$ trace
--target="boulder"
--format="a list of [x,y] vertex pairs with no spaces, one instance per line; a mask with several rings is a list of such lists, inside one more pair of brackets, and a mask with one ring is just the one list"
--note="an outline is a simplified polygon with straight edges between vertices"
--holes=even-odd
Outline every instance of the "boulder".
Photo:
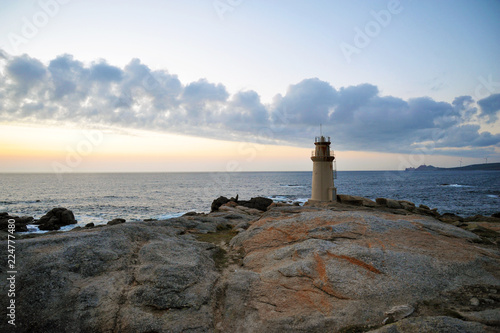
[[74,224],[78,223],[77,222],[72,211],[65,208],[54,208],[48,212],[37,221],[33,224],[37,224],[40,230],[59,230],[63,226]]
[[29,224],[33,223],[34,219],[33,217],[27,216],[20,217],[16,216],[12,216],[10,215],[6,212],[2,212],[1,214],[0,212],[0,230],[3,231],[7,231],[10,229],[8,228],[9,224],[8,222],[10,219],[14,219],[15,223],[14,222],[15,228],[15,232],[26,232],[28,231],[27,224]]
[[225,204],[230,201],[227,197],[221,196],[212,201],[211,208],[211,212],[214,212],[218,210],[220,206],[224,205]]
[[362,197],[358,196],[346,195],[340,194],[338,195],[337,196],[337,201],[344,204],[352,205],[357,206],[376,207],[376,202],[373,201],[367,198]]
[[416,210],[416,207],[414,203],[409,201],[404,200],[400,200],[398,201],[402,208],[408,211],[413,212]]
[[257,209],[261,211],[266,211],[269,206],[273,203],[273,200],[268,198],[262,197],[254,197],[256,198],[252,198],[248,201],[241,201],[241,200],[236,203],[239,203],[237,204],[245,207]]
[[400,209],[404,207],[396,200],[384,198],[376,198],[376,203],[380,205],[380,206],[384,206],[393,209]]
[[194,211],[191,211],[186,213],[182,216],[194,216],[198,215],[198,213]]
[[121,218],[116,218],[112,220],[107,222],[107,225],[114,225],[121,224],[126,222],[126,220]]
[[464,218],[464,221],[467,222],[496,222],[496,223],[500,222],[500,218],[493,216],[494,214],[492,216],[488,216],[478,215],[471,216]]
[[439,220],[443,222],[450,223],[459,222],[463,222],[464,220],[463,218],[459,216],[452,213],[445,213],[440,216],[439,215]]

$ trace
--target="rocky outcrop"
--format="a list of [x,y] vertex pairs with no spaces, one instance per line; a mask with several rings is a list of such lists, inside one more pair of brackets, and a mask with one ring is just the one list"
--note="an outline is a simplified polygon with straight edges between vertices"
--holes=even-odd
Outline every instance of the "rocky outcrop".
[[[23,239],[16,239],[16,332],[211,332],[214,326],[213,309],[215,300],[214,287],[220,274],[214,260],[218,247],[211,243],[197,241],[196,235],[216,235],[220,225],[230,226],[256,218],[247,214],[240,214],[238,219],[226,219],[222,212],[209,215],[189,216],[166,221],[125,223],[97,228],[82,228],[78,230]],[[6,261],[2,260],[0,278],[3,291],[6,283]],[[11,326],[3,319],[0,323],[0,332],[11,332]],[[8,301],[7,297],[1,297],[0,306],[5,309]],[[5,242],[0,242],[2,248],[7,248]]]
[[221,196],[214,200],[211,205],[211,212],[217,211],[223,205],[228,203],[232,203],[236,206],[237,205],[253,209],[257,209],[261,211],[266,211],[269,206],[273,204],[273,200],[268,198],[262,197],[256,197],[249,200],[238,200],[238,197],[229,199],[223,196]]
[[63,226],[74,224],[78,223],[77,222],[72,211],[65,208],[59,208],[54,208],[47,213],[38,220],[33,224],[37,224],[40,230],[59,230]]
[[268,198],[260,197],[256,197],[246,201],[236,201],[238,205],[240,205],[249,208],[257,209],[261,211],[266,211],[269,206],[273,203],[273,200]]
[[227,197],[221,196],[220,196],[212,202],[211,207],[211,212],[217,211],[219,208],[221,206],[229,202],[230,201]]
[[8,225],[9,225],[8,221],[12,219],[16,222],[14,222],[15,228],[15,232],[24,232],[28,231],[27,224],[33,223],[34,218],[29,216],[17,217],[19,216],[12,216],[7,213],[8,212],[3,212],[1,213],[0,214],[0,231],[8,231]]
[[359,206],[374,207],[378,204],[377,203],[369,199],[362,197],[358,196],[344,195],[341,194],[337,195],[337,201],[344,204]]
[[[498,317],[500,305],[500,253],[495,245],[483,243],[481,236],[429,216],[412,213],[401,208],[358,206],[339,203],[323,207],[280,206],[270,208],[265,212],[229,201],[210,214],[190,214],[165,221],[131,222],[16,240],[17,273],[16,278],[16,332],[23,332],[356,332],[492,332],[499,329]],[[0,261],[0,282],[5,290],[6,261]],[[7,321],[0,321],[0,331],[8,331]],[[0,299],[0,307],[7,308],[6,297]]]
[[[241,233],[232,240],[232,245],[245,254],[242,267],[235,268],[237,272],[228,276],[224,289],[227,296],[220,325],[224,331],[261,332],[337,332],[348,329],[366,331],[400,319],[390,310],[399,309],[411,318],[404,327],[425,327],[435,313],[424,312],[430,302],[443,313],[455,313],[455,304],[450,301],[451,294],[460,295],[462,289],[471,286],[480,286],[492,291],[491,296],[500,291],[499,253],[495,248],[478,248],[479,236],[430,217],[413,214],[403,216],[384,211],[348,210],[344,207],[314,208],[280,207],[268,211],[245,232]],[[440,327],[474,327],[479,331],[485,331],[487,322],[470,323],[463,320],[440,318]],[[500,299],[492,297],[485,310],[489,311],[499,307]],[[401,332],[419,331],[404,328]]]
[[126,222],[126,220],[121,218],[116,218],[112,220],[107,222],[107,225],[114,225],[124,223]]

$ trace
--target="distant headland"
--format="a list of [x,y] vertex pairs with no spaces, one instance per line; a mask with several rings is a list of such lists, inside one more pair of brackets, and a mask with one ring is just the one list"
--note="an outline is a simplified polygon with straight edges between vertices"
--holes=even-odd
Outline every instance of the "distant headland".
[[446,168],[439,167],[435,167],[431,165],[420,165],[420,166],[416,168],[410,167],[411,168],[406,168],[405,171],[448,171],[452,170],[463,171],[486,170],[491,171],[500,170],[500,163],[485,163],[483,164],[477,164],[460,167]]

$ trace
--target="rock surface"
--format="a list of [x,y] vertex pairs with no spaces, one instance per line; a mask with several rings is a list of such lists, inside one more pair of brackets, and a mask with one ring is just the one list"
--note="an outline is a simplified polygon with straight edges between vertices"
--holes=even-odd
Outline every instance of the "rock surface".
[[273,204],[273,200],[268,198],[262,197],[256,197],[249,200],[238,200],[238,196],[229,199],[223,196],[221,196],[214,200],[211,205],[211,212],[217,211],[222,206],[231,203],[235,206],[240,206],[258,210],[262,211],[266,211],[269,206]]
[[[496,245],[482,242],[481,236],[426,215],[420,215],[379,205],[375,207],[338,204],[322,207],[275,206],[264,212],[228,201],[210,214],[195,213],[165,221],[131,222],[16,240],[17,273],[16,278],[16,332],[330,332],[496,332],[500,327],[497,319],[500,302],[500,254]],[[2,260],[0,278],[2,290],[6,289],[6,262]],[[0,331],[8,331],[10,327],[4,319],[0,324]],[[0,306],[5,309],[8,300],[3,296]]]
[[107,222],[107,225],[114,225],[124,223],[126,222],[126,220],[121,218],[116,218],[112,220]]
[[47,213],[38,220],[33,224],[37,224],[40,230],[59,230],[63,226],[74,224],[78,223],[77,222],[72,211],[65,208],[57,207],[59,208],[54,208]]
[[33,223],[34,218],[29,216],[17,217],[19,216],[12,216],[7,213],[7,212],[4,212],[0,213],[0,231],[7,231],[8,229],[8,222],[10,219],[14,219],[15,223],[15,231],[18,232],[24,232],[28,231],[27,224]]
[[[403,216],[384,211],[350,210],[338,206],[332,209],[283,207],[269,210],[245,232],[241,233],[232,240],[232,245],[245,253],[242,266],[235,273],[228,276],[225,291],[227,295],[221,322],[222,331],[237,332],[338,332],[349,327],[358,329],[381,326],[392,308],[403,305],[413,308],[425,308],[424,303],[431,300],[444,312],[453,312],[453,304],[447,305],[447,295],[467,286],[476,285],[500,292],[499,252],[494,248],[478,248],[479,236],[430,217],[412,214]],[[499,299],[492,299],[489,309],[499,308]],[[469,323],[460,321],[449,325],[468,327]],[[473,325],[481,330],[485,324]]]

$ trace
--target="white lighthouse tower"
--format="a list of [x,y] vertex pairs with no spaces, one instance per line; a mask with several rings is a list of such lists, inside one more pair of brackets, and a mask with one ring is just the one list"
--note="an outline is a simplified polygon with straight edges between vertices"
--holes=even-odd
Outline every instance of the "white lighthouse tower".
[[332,201],[336,201],[336,189],[334,186],[334,175],[333,162],[335,159],[333,152],[330,151],[330,143],[331,145],[330,137],[326,137],[322,135],[315,138],[315,149],[312,153],[311,159],[313,162],[312,191],[311,200],[323,202]]

